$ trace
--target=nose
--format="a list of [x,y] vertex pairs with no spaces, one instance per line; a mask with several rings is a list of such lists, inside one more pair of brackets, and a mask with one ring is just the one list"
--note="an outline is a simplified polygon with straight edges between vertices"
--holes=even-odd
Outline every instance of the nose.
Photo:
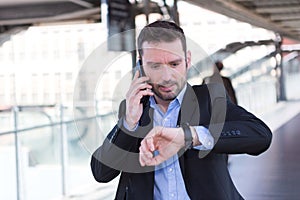
[[167,65],[163,65],[161,73],[162,80],[164,81],[168,81],[172,79],[172,75],[173,73],[171,68]]

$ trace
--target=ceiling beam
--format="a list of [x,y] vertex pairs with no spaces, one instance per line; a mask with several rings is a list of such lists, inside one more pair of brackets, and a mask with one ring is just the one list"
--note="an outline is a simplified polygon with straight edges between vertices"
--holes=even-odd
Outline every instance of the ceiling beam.
[[202,7],[227,16],[238,20],[244,22],[246,22],[255,26],[263,28],[277,32],[283,36],[300,41],[300,37],[294,35],[296,34],[288,30],[280,24],[279,23],[275,23],[269,18],[261,16],[254,12],[244,7],[239,4],[232,1],[226,0],[186,0],[186,1],[198,6]]
[[0,0],[0,6],[12,6],[19,5],[17,6],[21,5],[36,4],[52,3],[61,2],[69,2],[69,0],[9,0],[11,1],[5,0]]
[[279,6],[288,5],[295,4],[299,5],[299,1],[297,0],[256,0],[252,1],[254,5],[259,6]]
[[284,14],[272,14],[270,15],[270,19],[276,21],[291,20],[296,19],[300,19],[300,13],[286,13]]
[[287,2],[290,3],[299,3],[299,0],[233,0],[236,2],[247,2],[260,3],[258,2],[264,3],[268,3],[272,4],[283,3]]
[[293,5],[283,6],[264,7],[258,8],[254,10],[258,13],[285,13],[300,12],[300,9],[299,2],[297,6]]
[[254,0],[234,0],[237,2],[252,2]]
[[282,24],[286,26],[290,26],[294,28],[300,28],[300,20],[288,20],[290,21],[285,21],[281,22]]
[[78,19],[84,19],[88,20],[87,17],[88,16],[94,15],[98,17],[100,17],[100,8],[94,8],[90,9],[87,9],[82,11],[78,11],[70,13],[58,15],[51,17],[28,18],[22,19],[4,20],[0,20],[0,24],[3,25],[8,25],[27,24],[32,24],[49,22],[53,22],[69,20]]
[[[75,4],[79,5],[86,8],[91,8],[95,6],[93,4],[88,2],[89,1],[79,0],[9,0],[11,1],[4,0],[0,0],[0,6],[15,6],[26,5],[31,4],[29,5],[36,4],[44,4],[49,3],[66,2],[71,2]],[[100,1],[102,0],[98,0]]]
[[92,8],[93,6],[94,5],[90,3],[82,0],[68,0],[71,2],[84,7],[87,8]]

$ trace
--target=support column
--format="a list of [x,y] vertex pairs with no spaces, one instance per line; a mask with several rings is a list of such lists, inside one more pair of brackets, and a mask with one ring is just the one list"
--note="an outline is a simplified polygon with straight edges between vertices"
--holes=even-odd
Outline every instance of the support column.
[[279,101],[283,101],[287,100],[286,96],[285,85],[285,72],[283,68],[282,59],[282,49],[281,51],[282,40],[281,36],[278,34],[276,34],[275,46],[276,50],[276,55],[275,57],[276,61],[276,65],[275,67],[277,75],[277,81],[278,85],[277,94],[277,102]]

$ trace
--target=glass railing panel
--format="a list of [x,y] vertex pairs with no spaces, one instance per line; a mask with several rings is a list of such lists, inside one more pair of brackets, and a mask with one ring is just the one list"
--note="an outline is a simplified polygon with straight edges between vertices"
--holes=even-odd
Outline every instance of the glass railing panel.
[[91,172],[90,167],[90,163],[91,155],[94,151],[97,148],[101,145],[105,138],[107,133],[110,131],[116,122],[115,116],[111,113],[112,114],[107,114],[85,120],[76,120],[75,119],[76,123],[67,123],[68,145],[68,153],[67,178],[67,185],[68,195],[74,196],[87,195],[87,191],[97,188],[99,194],[97,195],[100,199],[108,195],[112,199],[115,191],[111,189],[116,187],[115,182],[110,183],[109,185],[114,187],[107,187],[107,185],[97,183],[94,179]]
[[284,77],[285,82],[285,86],[286,96],[288,100],[299,100],[300,98],[300,86],[299,88],[300,82],[300,67],[299,69],[300,63],[299,58],[297,55],[295,58],[287,62],[283,63]]
[[285,77],[285,84],[286,84],[285,88],[286,92],[286,96],[288,100],[299,100],[300,98],[300,86],[299,88],[300,82],[300,72],[293,74],[287,74]]
[[24,181],[24,195],[26,200],[50,199],[58,196],[62,194],[62,170],[60,162],[61,162],[60,141],[60,132],[58,126],[50,127],[40,128],[23,132],[20,132],[20,139],[22,147],[23,148],[27,149],[28,162],[22,166]]
[[[0,199],[17,199],[17,187],[16,166],[16,161],[15,146],[14,137],[13,133],[8,135],[0,135],[0,178],[0,188],[1,186],[0,195]],[[26,158],[26,153],[24,153],[19,156],[24,160],[29,160],[27,159]],[[2,125],[5,123],[1,123]],[[25,152],[25,150],[22,151]]]
[[267,111],[272,108],[272,106],[276,104],[276,78],[272,77],[265,76],[265,77],[255,81],[237,85],[236,89],[235,87],[236,95],[238,100],[238,104],[248,110],[257,114],[262,114],[262,113]]

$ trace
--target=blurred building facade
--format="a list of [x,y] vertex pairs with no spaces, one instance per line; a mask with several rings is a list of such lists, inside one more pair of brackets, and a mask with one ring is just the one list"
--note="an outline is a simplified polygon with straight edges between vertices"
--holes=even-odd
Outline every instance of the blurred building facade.
[[[99,24],[84,24],[52,25],[32,27],[25,31],[14,36],[0,47],[0,97],[2,105],[26,105],[66,103],[70,103],[73,101],[74,85],[80,69],[84,62],[93,51],[107,39],[107,34],[106,25],[98,23]],[[223,47],[230,42],[265,39],[272,37],[273,33],[235,20],[188,4],[184,2],[179,2],[178,6],[181,24],[186,33],[187,37],[197,43],[208,55]],[[105,84],[101,86],[101,91],[97,96],[103,100],[111,100],[113,93],[112,86],[126,73],[130,70],[131,64],[122,69],[117,68],[112,72],[106,73],[102,80]],[[88,91],[89,87],[88,83],[82,82],[82,97],[87,96],[86,92],[91,93],[96,91]],[[137,27],[144,26],[143,16],[137,16]],[[153,21],[158,18],[157,14],[149,18]],[[236,59],[234,65],[235,66],[239,64],[240,60]],[[89,79],[87,76],[85,81]]]

